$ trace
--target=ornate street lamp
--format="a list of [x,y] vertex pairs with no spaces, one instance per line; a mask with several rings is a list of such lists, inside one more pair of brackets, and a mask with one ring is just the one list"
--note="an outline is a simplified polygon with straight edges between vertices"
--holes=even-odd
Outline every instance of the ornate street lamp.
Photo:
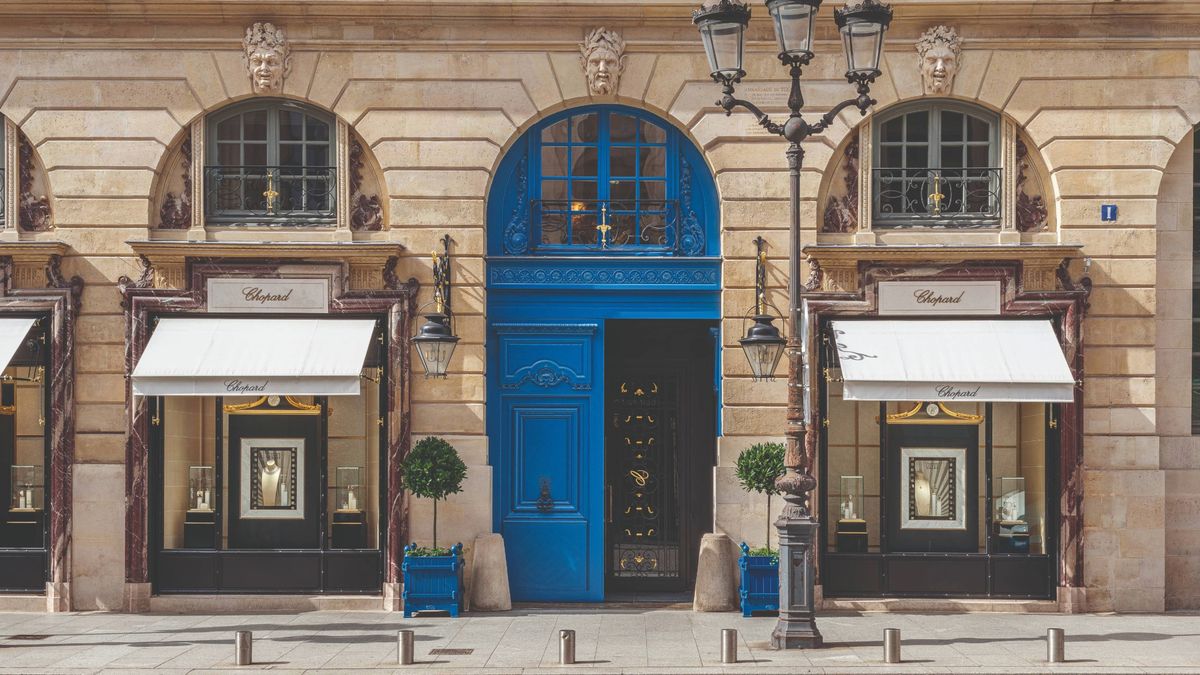
[[738,106],[749,110],[764,129],[787,140],[791,203],[789,305],[788,329],[789,382],[786,471],[776,482],[787,503],[777,525],[780,537],[780,617],[770,641],[775,648],[819,647],[823,641],[815,623],[814,590],[814,560],[818,524],[811,516],[808,494],[817,486],[811,473],[816,451],[815,421],[808,404],[807,357],[799,336],[801,288],[799,269],[800,221],[800,171],[804,154],[801,142],[828,129],[843,110],[852,105],[864,115],[876,101],[869,96],[870,85],[878,76],[884,36],[893,16],[890,8],[876,0],[861,0],[835,11],[835,19],[841,33],[847,61],[846,81],[857,86],[857,96],[837,104],[813,124],[800,115],[804,104],[800,81],[803,66],[810,64],[814,18],[822,0],[767,0],[766,5],[774,21],[780,62],[790,70],[791,86],[788,102],[790,116],[782,123],[776,123],[755,104],[735,98],[735,86],[743,77],[744,32],[750,18],[750,9],[737,0],[721,0],[694,11],[693,21],[699,28],[714,80],[722,86],[723,97],[716,103],[729,114]]
[[755,306],[753,319],[754,323],[739,341],[750,364],[754,381],[772,381],[787,342],[781,335],[779,329],[772,324],[776,318],[768,313],[768,304],[766,298],[766,241],[761,237],[756,237],[755,242],[756,247]]
[[436,250],[432,253],[434,282],[434,311],[425,315],[426,322],[413,339],[427,378],[446,378],[449,364],[459,338],[453,332],[452,323],[453,317],[450,305],[451,278],[449,255],[450,235],[445,235],[442,241],[444,250],[440,255]]

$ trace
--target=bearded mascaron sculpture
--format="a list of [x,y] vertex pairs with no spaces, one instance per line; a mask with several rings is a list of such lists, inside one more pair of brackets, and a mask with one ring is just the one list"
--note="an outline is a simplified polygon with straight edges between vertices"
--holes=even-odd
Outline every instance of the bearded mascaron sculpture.
[[953,28],[939,25],[926,31],[916,43],[916,49],[919,55],[919,67],[921,72],[925,95],[949,95],[952,90],[954,77],[959,70],[962,40]]
[[283,30],[268,22],[257,22],[245,30],[246,34],[243,41],[244,53],[243,57],[251,79],[252,89],[255,94],[277,94],[282,91],[284,79],[289,73],[291,65],[290,49]]
[[617,94],[620,77],[625,67],[625,42],[620,35],[601,26],[591,32],[580,46],[581,54],[581,62],[584,69],[591,94],[605,96]]

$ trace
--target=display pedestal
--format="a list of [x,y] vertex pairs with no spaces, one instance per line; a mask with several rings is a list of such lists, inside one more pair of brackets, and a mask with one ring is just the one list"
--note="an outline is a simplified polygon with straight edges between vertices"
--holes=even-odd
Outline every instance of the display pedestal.
[[10,509],[8,513],[7,532],[3,545],[8,547],[27,548],[43,548],[43,532],[44,512],[40,509]]
[[868,549],[867,524],[865,520],[853,519],[844,519],[837,522],[836,539],[836,548],[838,553],[866,553]]
[[332,549],[360,549],[367,548],[367,529],[365,512],[361,510],[339,510],[333,513],[332,544]]
[[215,510],[193,510],[186,511],[184,526],[184,548],[191,549],[214,549],[216,544]]
[[1028,531],[1028,524],[1024,521],[997,521],[996,526],[996,537],[993,543],[995,553],[1014,554],[1028,554],[1030,549],[1030,535]]

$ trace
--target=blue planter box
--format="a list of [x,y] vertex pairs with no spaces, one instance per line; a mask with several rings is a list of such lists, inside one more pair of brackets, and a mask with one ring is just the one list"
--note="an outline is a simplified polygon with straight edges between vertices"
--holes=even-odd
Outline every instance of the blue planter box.
[[749,556],[749,546],[743,542],[741,546],[742,554],[739,559],[740,575],[740,593],[741,607],[744,617],[750,617],[755,612],[779,612],[779,566],[777,557],[765,556]]
[[416,548],[415,542],[406,547],[402,564],[403,582],[403,617],[408,618],[419,611],[446,611],[453,617],[458,617],[462,602],[462,576],[463,570],[462,543],[452,546],[450,556],[417,557],[408,554]]

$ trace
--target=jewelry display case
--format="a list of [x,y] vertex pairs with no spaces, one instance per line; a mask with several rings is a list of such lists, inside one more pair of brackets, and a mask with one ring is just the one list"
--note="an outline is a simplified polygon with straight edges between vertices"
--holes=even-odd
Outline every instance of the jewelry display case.
[[864,518],[864,477],[859,475],[848,476],[842,475],[840,481],[840,495],[836,535],[838,553],[865,553],[868,549],[867,523]]

